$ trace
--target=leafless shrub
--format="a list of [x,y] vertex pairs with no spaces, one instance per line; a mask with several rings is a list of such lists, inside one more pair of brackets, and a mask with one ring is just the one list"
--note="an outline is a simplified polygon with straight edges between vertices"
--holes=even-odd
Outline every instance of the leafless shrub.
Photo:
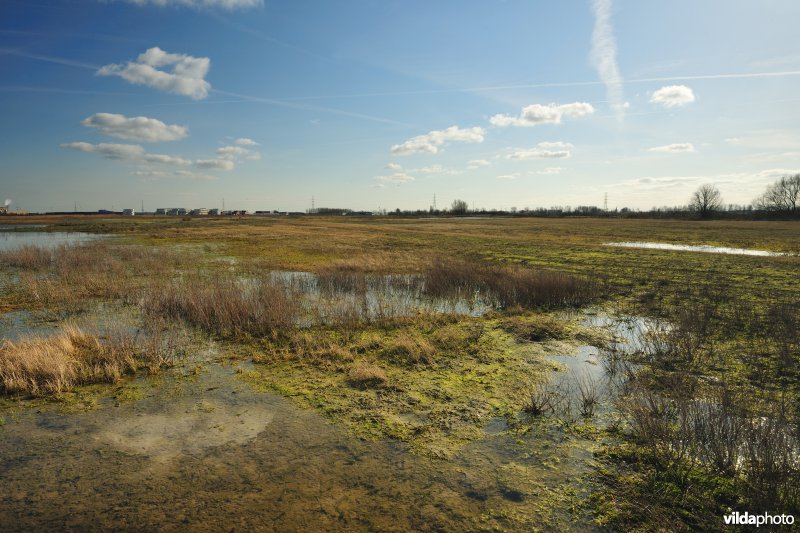
[[750,418],[744,428],[744,461],[743,468],[747,496],[757,510],[771,510],[776,508],[798,510],[800,506],[800,445],[787,420],[781,415]]
[[603,399],[602,389],[599,380],[595,377],[585,371],[584,373],[573,376],[577,393],[578,405],[578,411],[583,418],[592,418],[600,405]]

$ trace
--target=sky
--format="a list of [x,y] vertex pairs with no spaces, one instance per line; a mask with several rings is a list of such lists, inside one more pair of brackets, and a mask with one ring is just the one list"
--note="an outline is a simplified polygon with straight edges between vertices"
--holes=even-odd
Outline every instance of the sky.
[[313,206],[374,210],[415,209],[446,208],[457,198],[476,208],[499,209],[590,205],[639,209],[687,204],[691,193],[706,182],[718,186],[725,203],[748,204],[780,176],[800,172],[800,42],[797,38],[800,1],[674,0],[666,3],[631,0],[536,1],[532,0],[290,0],[2,0],[0,10],[0,192],[17,210],[46,211],[181,207],[303,211]]

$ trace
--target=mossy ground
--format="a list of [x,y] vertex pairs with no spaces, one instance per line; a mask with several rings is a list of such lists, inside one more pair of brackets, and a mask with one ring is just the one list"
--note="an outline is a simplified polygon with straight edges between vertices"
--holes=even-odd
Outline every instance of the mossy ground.
[[[548,374],[558,367],[544,355],[574,353],[590,332],[575,324],[563,324],[544,314],[530,314],[525,317],[501,318],[456,318],[392,330],[366,329],[345,336],[336,331],[304,332],[316,339],[325,338],[326,342],[289,349],[281,342],[252,347],[254,360],[261,363],[240,377],[258,389],[276,392],[291,398],[300,405],[317,409],[333,420],[344,425],[356,436],[369,439],[394,438],[408,443],[419,453],[448,458],[466,442],[485,436],[484,427],[494,418],[504,418],[510,427],[521,426],[520,415],[532,386],[548,379]],[[544,339],[519,345],[520,340],[502,329],[510,322],[541,325],[537,330],[559,325],[558,339]],[[383,370],[386,380],[371,386],[357,386],[349,377],[350,368],[364,362]]]

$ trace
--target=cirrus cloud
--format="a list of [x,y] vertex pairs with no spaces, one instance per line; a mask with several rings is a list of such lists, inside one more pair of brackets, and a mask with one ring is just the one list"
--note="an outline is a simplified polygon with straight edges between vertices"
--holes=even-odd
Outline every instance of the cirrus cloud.
[[[169,53],[157,47],[153,47],[140,54],[135,61],[130,61],[125,64],[107,64],[95,72],[97,76],[118,76],[133,84],[148,86],[162,91],[187,96],[195,100],[207,98],[211,85],[204,79],[210,67],[210,59],[205,57],[195,57],[185,54]],[[163,67],[171,67],[171,71],[159,69]]]
[[126,117],[120,114],[104,113],[97,113],[81,121],[83,126],[94,128],[103,134],[128,140],[136,140],[146,142],[172,141],[186,138],[188,131],[188,127],[176,125],[168,125],[159,120],[142,116],[134,117]]
[[392,146],[391,153],[397,155],[407,155],[417,153],[427,153],[436,154],[443,145],[452,142],[479,143],[483,142],[486,131],[482,127],[462,128],[456,126],[452,126],[444,130],[435,130],[423,135],[414,137],[400,144]]

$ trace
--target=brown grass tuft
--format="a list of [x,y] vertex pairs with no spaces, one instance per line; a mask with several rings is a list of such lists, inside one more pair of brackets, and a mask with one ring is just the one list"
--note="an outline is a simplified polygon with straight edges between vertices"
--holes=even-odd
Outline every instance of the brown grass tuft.
[[434,363],[436,350],[432,344],[423,336],[419,334],[411,332],[401,332],[396,338],[392,340],[384,350],[384,354],[391,360],[396,363],[404,365],[430,365]]
[[85,332],[75,325],[66,325],[57,334],[47,337],[38,336],[25,338],[17,342],[5,341],[0,348],[0,389],[6,393],[29,393],[34,395],[59,394],[82,384],[117,381],[123,374],[135,372],[143,358],[138,354],[134,335],[123,331],[113,332],[103,337]]
[[370,388],[377,388],[385,386],[388,381],[388,379],[383,369],[375,365],[363,361],[354,364],[350,369],[347,380],[350,385],[354,387],[363,389]]

